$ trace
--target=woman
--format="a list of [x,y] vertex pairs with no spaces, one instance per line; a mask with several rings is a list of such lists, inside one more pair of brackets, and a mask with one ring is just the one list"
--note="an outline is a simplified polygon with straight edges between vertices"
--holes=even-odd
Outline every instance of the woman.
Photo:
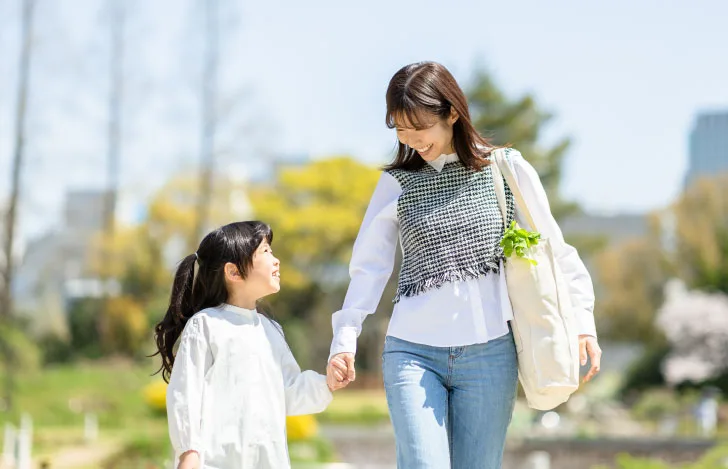
[[[459,469],[500,469],[507,428],[513,412],[517,386],[517,357],[509,322],[513,317],[504,276],[502,247],[503,221],[495,193],[489,158],[493,146],[476,131],[471,122],[465,96],[452,75],[441,64],[426,62],[407,65],[391,78],[386,97],[388,127],[396,129],[399,144],[396,158],[384,171],[375,190],[354,246],[350,267],[351,281],[342,310],[333,315],[334,336],[331,348],[329,381],[346,384],[355,378],[354,361],[356,341],[366,316],[374,312],[393,268],[396,245],[401,244],[403,259],[393,313],[389,325],[383,352],[383,378],[396,440],[398,469],[448,468]],[[599,370],[600,354],[593,317],[594,294],[591,279],[574,248],[566,244],[551,213],[545,191],[534,169],[516,150],[508,149],[505,153],[543,238],[550,238],[556,256],[569,285],[578,325],[582,366],[588,353],[592,365],[584,380],[590,380]],[[507,188],[507,218],[527,227]]]

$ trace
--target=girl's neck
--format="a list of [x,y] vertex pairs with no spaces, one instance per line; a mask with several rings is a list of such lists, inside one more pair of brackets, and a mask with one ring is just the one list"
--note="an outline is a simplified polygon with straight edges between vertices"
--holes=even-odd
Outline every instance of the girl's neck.
[[233,291],[229,293],[225,303],[245,309],[252,310],[256,310],[256,305],[258,298],[248,292],[244,291]]

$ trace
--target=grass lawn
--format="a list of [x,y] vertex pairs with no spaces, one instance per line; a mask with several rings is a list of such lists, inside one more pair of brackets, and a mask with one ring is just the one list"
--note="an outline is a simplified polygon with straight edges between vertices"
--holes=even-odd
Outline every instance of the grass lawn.
[[[144,389],[151,383],[162,379],[158,376],[151,377],[152,367],[141,367],[135,363],[116,361],[89,362],[53,367],[33,372],[19,374],[16,378],[15,406],[13,412],[0,412],[0,426],[9,423],[18,428],[21,413],[28,413],[33,419],[33,453],[36,460],[48,460],[53,468],[65,466],[60,461],[95,457],[104,458],[105,464],[89,461],[89,467],[144,468],[160,467],[171,451],[168,438],[166,418],[163,412],[155,411],[145,402]],[[325,412],[315,416],[319,422],[326,423],[366,425],[388,422],[388,411],[384,391],[341,390],[335,393],[333,402]],[[87,411],[98,415],[99,441],[89,444],[83,441],[84,415]],[[325,441],[315,438],[310,441],[311,450],[305,449],[306,442],[292,444],[293,458],[299,453],[303,457],[312,451],[323,455],[330,454]],[[84,465],[66,466],[82,469]],[[99,451],[88,451],[96,446]]]
[[320,422],[343,424],[376,424],[389,422],[389,417],[387,404],[384,390],[352,390],[344,389],[334,393],[334,397],[333,401],[327,409],[321,414],[317,416]]
[[[168,454],[169,448],[165,415],[154,411],[144,401],[143,390],[149,383],[162,378],[149,376],[152,370],[125,361],[105,361],[53,367],[29,373],[21,373],[16,378],[15,404],[13,411],[0,413],[0,424],[9,423],[18,428],[22,412],[29,414],[33,421],[33,454],[36,459],[51,461],[52,467],[63,466],[60,460],[67,460],[98,457],[104,459],[119,451],[128,452],[128,447],[136,446],[139,452]],[[86,412],[97,414],[99,430],[99,441],[89,444],[84,441],[84,421]],[[98,447],[99,451],[89,452],[89,447]],[[92,464],[96,468],[101,467],[98,461]]]

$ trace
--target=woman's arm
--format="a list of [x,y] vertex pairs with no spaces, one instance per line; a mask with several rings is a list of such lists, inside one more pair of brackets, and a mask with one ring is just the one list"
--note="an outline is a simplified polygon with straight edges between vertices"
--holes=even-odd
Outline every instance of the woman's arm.
[[393,269],[396,246],[399,238],[399,227],[396,211],[397,202],[402,190],[396,179],[388,173],[383,173],[373,194],[354,245],[349,270],[351,280],[342,309],[332,315],[333,335],[329,358],[341,353],[355,354],[356,350],[356,342],[366,316],[375,312],[385,287]]

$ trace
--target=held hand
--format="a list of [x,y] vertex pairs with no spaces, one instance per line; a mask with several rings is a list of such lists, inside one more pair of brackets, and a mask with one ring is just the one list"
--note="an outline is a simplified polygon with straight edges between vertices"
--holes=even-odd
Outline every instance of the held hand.
[[353,353],[339,353],[331,358],[329,365],[327,367],[327,381],[330,388],[340,389],[340,388],[344,387],[355,380],[355,359]]
[[180,461],[176,469],[200,469],[200,461],[198,451],[191,450],[184,453],[180,456]]
[[589,382],[600,370],[600,366],[602,351],[598,344],[596,337],[589,335],[579,335],[579,344],[580,362],[581,366],[586,365],[588,355],[591,365],[591,367],[583,379],[582,383]]
[[326,379],[328,388],[332,392],[336,391],[345,387],[349,384],[348,379],[340,380],[335,376],[342,374],[333,364],[333,358],[331,363],[327,364],[327,372]]

